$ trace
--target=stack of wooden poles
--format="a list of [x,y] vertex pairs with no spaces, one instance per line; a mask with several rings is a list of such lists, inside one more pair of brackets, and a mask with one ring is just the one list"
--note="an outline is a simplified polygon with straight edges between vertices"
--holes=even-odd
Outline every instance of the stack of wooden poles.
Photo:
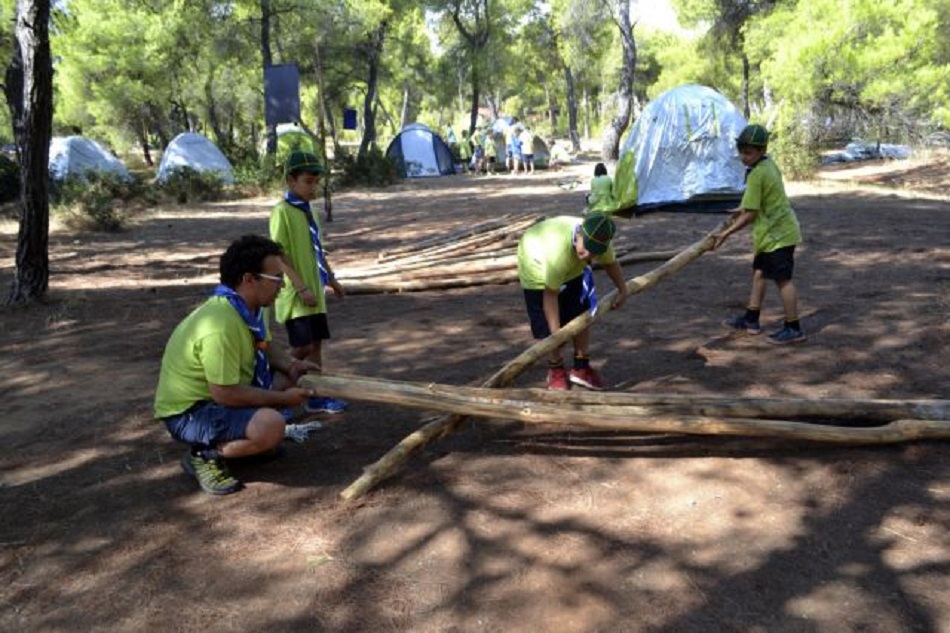
[[[412,244],[380,253],[375,264],[364,268],[338,270],[335,277],[345,286],[347,294],[374,294],[433,290],[481,285],[504,284],[517,281],[517,242],[524,230],[545,217],[541,215],[527,214],[514,216],[510,215],[476,224],[465,229],[420,240]],[[648,261],[662,261],[672,257],[679,251],[637,252],[618,243],[615,247],[620,264]]]

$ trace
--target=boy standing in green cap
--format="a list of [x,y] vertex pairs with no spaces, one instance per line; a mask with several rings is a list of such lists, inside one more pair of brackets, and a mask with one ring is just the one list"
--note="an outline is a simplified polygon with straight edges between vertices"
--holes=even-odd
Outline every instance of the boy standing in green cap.
[[[284,169],[288,189],[283,199],[273,208],[270,219],[270,236],[284,249],[283,266],[291,283],[282,288],[275,302],[275,319],[286,326],[292,357],[311,361],[322,367],[322,341],[330,338],[326,305],[326,287],[332,288],[337,297],[344,298],[344,288],[335,278],[324,251],[322,226],[310,207],[310,202],[317,197],[321,177],[326,171],[315,154],[295,150],[286,159]],[[313,397],[306,403],[306,410],[312,413],[341,413],[349,406],[344,401],[325,397]]]
[[[612,220],[603,213],[592,213],[584,218],[558,216],[537,223],[526,231],[518,244],[518,272],[534,339],[544,339],[587,310],[594,312],[597,308],[590,263],[595,260],[602,265],[618,291],[611,308],[616,309],[623,305],[627,296],[625,280],[611,244],[617,228]],[[560,348],[550,353],[546,387],[553,390],[569,390],[571,384],[602,391],[608,387],[598,372],[590,366],[589,354],[590,334],[588,328],[573,338],[574,356],[572,369],[567,373]]]
[[801,343],[807,340],[799,320],[797,291],[792,281],[794,266],[794,249],[802,240],[800,226],[796,215],[785,193],[782,175],[778,167],[766,153],[769,139],[768,131],[761,125],[752,124],[745,127],[736,140],[739,156],[746,169],[746,187],[734,223],[715,238],[713,249],[717,248],[732,234],[752,223],[753,256],[753,277],[749,301],[745,313],[724,322],[725,327],[755,335],[762,332],[759,320],[768,280],[775,281],[783,305],[785,318],[781,329],[768,336],[768,342],[775,344]]

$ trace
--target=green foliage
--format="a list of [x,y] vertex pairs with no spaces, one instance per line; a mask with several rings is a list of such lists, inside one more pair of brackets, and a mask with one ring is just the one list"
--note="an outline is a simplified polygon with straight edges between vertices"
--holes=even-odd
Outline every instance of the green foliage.
[[779,165],[785,178],[795,180],[807,180],[813,177],[819,164],[819,148],[807,125],[787,125],[772,129],[768,152]]
[[10,202],[18,199],[19,195],[19,166],[17,162],[4,155],[0,155],[0,203]]
[[189,202],[200,202],[221,200],[224,196],[225,184],[221,176],[214,172],[199,171],[187,166],[179,166],[170,170],[165,179],[160,185],[161,191],[179,204],[185,204]]
[[74,229],[113,232],[121,230],[126,219],[120,209],[122,203],[130,200],[142,191],[134,181],[128,181],[114,173],[96,172],[88,172],[83,176],[72,176],[60,181],[52,180],[50,191],[51,206],[53,213],[61,216],[69,227]]
[[348,154],[342,154],[334,160],[334,187],[371,186],[375,187],[391,185],[401,179],[397,165],[383,154],[379,148],[373,147],[363,157],[353,157]]
[[269,159],[265,156],[261,161],[253,160],[243,160],[233,165],[233,171],[235,182],[235,188],[244,195],[251,196],[270,195],[283,189],[285,184],[282,167],[277,160]]

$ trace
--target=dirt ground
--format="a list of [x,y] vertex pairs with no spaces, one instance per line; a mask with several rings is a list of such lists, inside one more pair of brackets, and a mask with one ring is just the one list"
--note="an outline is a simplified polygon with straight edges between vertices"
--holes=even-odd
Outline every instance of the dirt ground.
[[[475,420],[434,444],[358,503],[344,506],[337,495],[397,442],[432,417],[430,413],[357,401],[304,444],[287,443],[287,456],[272,464],[234,466],[247,489],[222,499],[203,494],[178,466],[182,450],[150,415],[162,348],[171,330],[216,280],[217,257],[234,236],[266,230],[270,199],[149,211],[120,234],[71,233],[54,227],[50,237],[51,285],[48,302],[0,312],[0,631],[602,631],[950,631],[950,443],[936,441],[865,447],[727,437],[631,434]],[[806,237],[796,272],[808,342],[791,348],[769,346],[762,337],[730,337],[719,324],[744,306],[749,280],[748,237],[738,237],[594,323],[593,361],[621,391],[752,397],[944,399],[950,395],[950,172],[947,161],[839,168],[818,183],[789,185]],[[351,296],[331,303],[327,371],[465,386],[482,380],[531,344],[519,287],[511,284],[417,293]],[[410,182],[387,190],[340,192],[328,231],[332,262],[339,271],[367,264],[379,251],[509,213],[579,213],[593,162],[528,177],[451,177]],[[620,239],[646,251],[688,246],[722,220],[722,215],[654,213],[620,223]],[[0,287],[12,279],[16,227],[7,222],[0,233]],[[780,321],[777,296],[770,287],[763,316],[768,331]],[[543,386],[543,367],[534,367],[519,378],[517,386]],[[629,279],[658,264],[626,266]]]

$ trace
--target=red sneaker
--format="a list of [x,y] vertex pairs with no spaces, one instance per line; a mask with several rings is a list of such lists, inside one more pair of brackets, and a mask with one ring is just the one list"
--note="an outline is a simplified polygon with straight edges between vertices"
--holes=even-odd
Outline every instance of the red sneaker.
[[608,387],[601,376],[595,369],[589,367],[584,369],[572,368],[570,371],[570,375],[569,379],[571,383],[584,387],[591,390],[600,391],[606,390]]
[[555,368],[549,368],[547,375],[547,389],[552,390],[569,390],[570,386],[568,379],[567,371],[562,367]]

